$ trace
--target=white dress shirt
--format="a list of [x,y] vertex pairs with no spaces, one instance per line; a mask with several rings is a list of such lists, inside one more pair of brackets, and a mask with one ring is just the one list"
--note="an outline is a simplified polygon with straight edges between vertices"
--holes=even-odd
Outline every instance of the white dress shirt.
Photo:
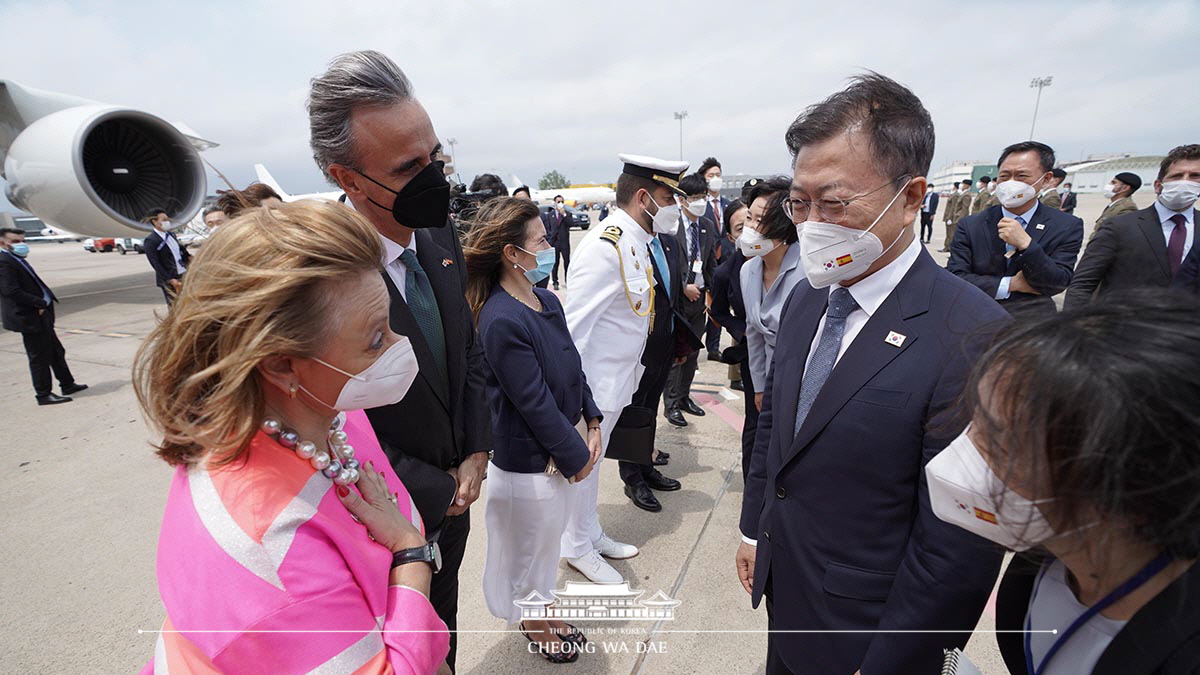
[[1162,226],[1165,242],[1169,245],[1170,237],[1175,225],[1171,218],[1178,213],[1184,216],[1185,220],[1186,235],[1182,258],[1186,258],[1193,245],[1195,230],[1194,220],[1195,210],[1193,206],[1179,212],[1171,211],[1156,200],[1154,205]]
[[[1039,572],[1027,609],[1030,630],[1029,641],[1035,668],[1041,668],[1050,649],[1072,623],[1088,609],[1080,603],[1068,584],[1065,565],[1060,561],[1056,560]],[[1090,673],[1115,636],[1123,629],[1127,622],[1098,614],[1085,623],[1060,649],[1045,667],[1044,675],[1067,675],[1075,673]]]
[[416,236],[414,232],[407,247],[401,245],[381,235],[380,238],[384,248],[382,263],[384,268],[404,299],[407,300],[406,287],[407,266],[402,262],[400,257],[405,249],[410,250],[416,255]]
[[[403,246],[380,234],[380,238],[384,251],[381,262],[384,269],[397,288],[403,298],[407,301],[406,286],[407,266],[401,261],[400,256],[406,248],[416,254],[416,233],[414,232],[410,239],[408,246]],[[352,202],[348,199],[341,203],[352,210],[357,211]]]
[[[688,259],[687,267],[684,271],[684,278],[686,282],[686,272],[694,269],[696,270],[693,284],[702,290],[705,286],[702,268],[703,258],[691,259],[692,241],[692,227],[693,221],[689,220],[687,215],[681,213],[680,218],[682,227],[685,233],[685,243],[686,247],[684,252]],[[698,233],[700,225],[698,216],[695,224]],[[698,256],[703,256],[703,252],[699,246],[697,252]]]
[[[873,314],[893,291],[917,259],[922,248],[920,242],[915,238],[910,244],[897,258],[866,278],[846,288],[859,306],[847,316],[843,335],[835,363],[841,358]],[[822,314],[806,360],[806,369],[814,354],[826,321]],[[830,295],[837,286],[834,285],[829,288]]]
[[164,240],[167,247],[171,252],[174,258],[177,270],[181,274],[187,270],[182,260],[180,247],[178,241],[173,233],[163,231],[161,235]]

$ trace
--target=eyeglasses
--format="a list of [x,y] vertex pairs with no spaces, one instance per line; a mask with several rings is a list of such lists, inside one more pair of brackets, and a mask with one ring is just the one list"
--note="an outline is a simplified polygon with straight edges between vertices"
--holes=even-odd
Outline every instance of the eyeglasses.
[[907,176],[903,175],[875,189],[846,199],[842,199],[835,196],[818,200],[805,200],[797,198],[785,198],[781,205],[785,213],[793,223],[797,224],[808,220],[814,204],[822,221],[834,224],[840,224],[845,218],[850,203],[868,196],[891,185]]

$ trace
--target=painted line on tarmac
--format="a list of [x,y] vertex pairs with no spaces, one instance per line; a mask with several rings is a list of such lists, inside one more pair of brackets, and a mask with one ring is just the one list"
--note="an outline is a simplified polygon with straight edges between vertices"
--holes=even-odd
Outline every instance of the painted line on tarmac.
[[721,401],[709,394],[697,393],[695,398],[698,403],[712,411],[722,420],[739,433],[743,431],[744,421],[744,415],[740,414]]
[[[715,512],[733,482],[735,474],[740,476],[741,447],[739,442],[737,446],[731,453],[731,460],[723,481],[706,516],[704,523],[685,559],[670,592],[669,597],[676,599],[686,577],[691,561],[695,558],[700,544],[712,523]],[[742,428],[742,417],[709,394],[698,393],[699,398],[707,400],[703,403],[729,425],[740,432]],[[630,673],[634,675],[641,675],[645,667],[649,650],[639,654]],[[649,643],[655,634],[662,632],[666,620],[660,619],[651,628],[643,642]],[[694,386],[693,390],[700,389]]]
[[75,294],[67,296],[63,296],[60,300],[64,300],[89,296],[107,293],[114,293],[122,291],[143,288],[149,288],[154,286],[151,284],[140,284],[138,285],[128,286],[109,289],[98,290]]

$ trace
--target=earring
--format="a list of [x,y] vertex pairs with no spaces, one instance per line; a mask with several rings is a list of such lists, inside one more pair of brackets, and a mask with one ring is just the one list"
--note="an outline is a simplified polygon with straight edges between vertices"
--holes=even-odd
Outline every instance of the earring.
[[297,385],[294,383],[292,383],[289,390],[290,398],[295,398],[297,391]]

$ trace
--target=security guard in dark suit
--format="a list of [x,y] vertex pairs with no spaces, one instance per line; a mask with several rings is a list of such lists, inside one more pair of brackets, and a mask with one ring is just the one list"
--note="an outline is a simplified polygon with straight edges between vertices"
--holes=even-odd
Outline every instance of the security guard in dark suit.
[[[699,173],[686,176],[679,181],[680,189],[687,193],[680,205],[679,227],[676,237],[683,258],[683,292],[675,300],[686,321],[697,334],[706,335],[706,310],[705,293],[712,285],[712,275],[716,268],[716,224],[702,215],[706,183]],[[675,426],[687,426],[682,412],[703,417],[704,411],[690,398],[690,390],[698,365],[698,350],[694,353],[688,353],[685,361],[672,367],[663,399],[666,419]]]
[[[50,405],[72,401],[69,395],[87,389],[87,385],[75,382],[65,359],[65,351],[54,330],[54,303],[58,301],[51,290],[40,278],[26,260],[29,250],[22,230],[11,228],[0,229],[0,321],[5,329],[22,334],[38,405]],[[54,394],[51,389],[51,371],[60,383],[62,395]]]

